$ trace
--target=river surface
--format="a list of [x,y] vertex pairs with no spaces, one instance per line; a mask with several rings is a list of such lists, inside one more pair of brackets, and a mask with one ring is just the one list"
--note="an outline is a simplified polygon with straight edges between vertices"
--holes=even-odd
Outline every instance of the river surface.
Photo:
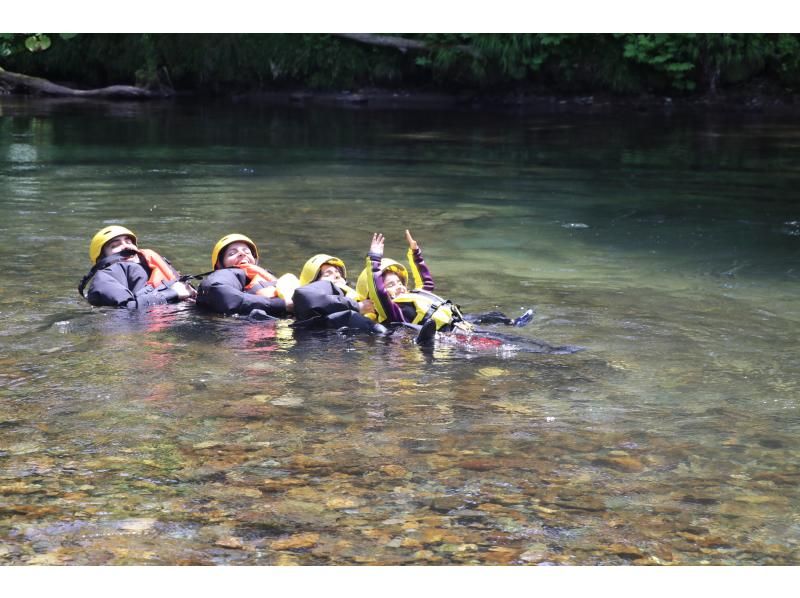
[[[800,120],[747,115],[543,115],[462,111],[399,111],[181,103],[107,104],[29,101],[0,98],[0,514],[0,564],[315,564],[721,565],[800,564]],[[387,255],[405,259],[404,228],[410,228],[424,250],[440,293],[457,301],[465,312],[537,310],[526,329],[493,328],[518,337],[502,345],[463,345],[441,337],[433,349],[421,349],[403,332],[386,338],[331,332],[298,335],[288,324],[209,315],[190,305],[160,307],[146,313],[90,307],[75,291],[88,266],[89,239],[109,222],[125,224],[184,273],[207,272],[213,243],[225,233],[243,232],[259,243],[263,263],[276,273],[295,272],[316,252],[339,255],[355,281],[374,230],[387,235]],[[585,348],[574,354],[537,353],[525,349],[537,341]]]

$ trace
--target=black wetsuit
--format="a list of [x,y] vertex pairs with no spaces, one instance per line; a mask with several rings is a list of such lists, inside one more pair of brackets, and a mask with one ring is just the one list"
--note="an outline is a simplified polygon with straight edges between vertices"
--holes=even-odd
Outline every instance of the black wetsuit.
[[293,297],[295,315],[298,320],[292,325],[297,328],[347,328],[363,330],[384,334],[386,329],[359,313],[359,306],[356,301],[346,296],[345,291],[328,280],[319,280],[300,287],[295,290]]
[[248,283],[247,276],[244,270],[240,268],[223,268],[215,271],[205,278],[199,286],[196,301],[197,305],[218,313],[229,315],[233,314],[248,315],[254,310],[262,310],[270,317],[287,317],[286,302],[280,298],[269,298],[244,290]]
[[150,270],[144,258],[140,257],[141,262],[124,261],[120,255],[113,255],[98,261],[98,267],[91,280],[86,297],[90,304],[98,306],[126,307],[130,309],[139,309],[150,306],[176,302],[180,300],[178,293],[170,288],[173,281],[160,284],[157,288],[147,285],[150,274]]
[[310,283],[295,290],[293,298],[295,305],[295,315],[299,321],[318,316],[325,316],[344,311],[359,311],[358,303],[345,295],[345,292],[326,279]]

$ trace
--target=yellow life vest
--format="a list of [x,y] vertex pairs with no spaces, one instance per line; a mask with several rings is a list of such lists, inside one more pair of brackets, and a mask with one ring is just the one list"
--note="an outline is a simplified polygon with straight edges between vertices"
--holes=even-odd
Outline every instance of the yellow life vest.
[[[421,275],[413,257],[413,250],[409,248],[407,257],[416,289],[397,296],[392,301],[398,303],[410,303],[415,306],[416,314],[411,324],[423,324],[429,319],[434,319],[437,331],[448,324],[469,332],[473,326],[465,321],[458,307],[450,301],[446,300],[431,292],[422,289],[423,283]],[[371,258],[366,256],[366,266],[359,275],[356,288],[359,300],[368,299],[372,300],[376,313],[364,314],[370,319],[377,322],[384,322],[389,318],[378,299],[371,269]],[[380,274],[391,271],[397,274],[405,286],[409,283],[409,272],[403,264],[388,258],[382,258],[380,266]]]
[[396,303],[409,303],[414,305],[416,312],[415,318],[410,322],[413,324],[423,324],[432,318],[436,323],[436,329],[439,330],[443,327],[463,320],[457,306],[448,300],[446,300],[433,293],[419,289],[396,296],[393,300]]

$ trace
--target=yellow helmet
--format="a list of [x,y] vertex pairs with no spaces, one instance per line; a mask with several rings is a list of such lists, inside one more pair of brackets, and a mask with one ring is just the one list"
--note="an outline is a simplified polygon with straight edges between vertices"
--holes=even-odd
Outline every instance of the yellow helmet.
[[302,286],[310,283],[317,279],[321,267],[326,264],[330,264],[339,268],[342,273],[342,277],[346,279],[346,270],[344,262],[340,258],[326,254],[317,254],[308,260],[303,267],[299,279],[300,285]]
[[212,264],[212,268],[216,270],[220,267],[217,262],[220,254],[228,245],[238,241],[246,243],[250,248],[256,261],[258,261],[259,257],[257,248],[254,242],[247,236],[240,234],[228,234],[220,239],[213,248],[211,256]]
[[[380,270],[381,276],[388,271],[396,273],[402,279],[404,286],[408,287],[408,271],[404,265],[394,260],[387,258],[382,258],[380,266]],[[368,281],[371,276],[371,268],[365,268],[360,274],[357,281],[356,289],[357,295],[363,298],[368,298],[369,285]]]
[[116,237],[122,235],[126,235],[131,236],[135,244],[137,241],[137,237],[131,230],[119,225],[112,225],[101,229],[95,234],[90,243],[89,256],[93,264],[96,263],[102,253],[103,248],[107,242]]

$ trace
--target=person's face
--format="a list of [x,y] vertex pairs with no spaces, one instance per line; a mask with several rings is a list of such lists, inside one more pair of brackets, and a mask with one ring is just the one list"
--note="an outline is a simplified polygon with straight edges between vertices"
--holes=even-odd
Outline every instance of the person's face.
[[343,284],[345,281],[339,268],[334,265],[326,263],[320,269],[319,280],[326,280],[336,284]]
[[222,261],[223,266],[227,268],[239,266],[241,264],[255,264],[256,262],[249,245],[243,242],[233,242],[224,249]]
[[[120,235],[113,238],[104,245],[103,250],[103,257],[107,257],[126,250],[138,251],[138,248],[133,238],[128,235]],[[138,256],[133,255],[125,259],[130,260],[138,260]]]
[[390,299],[394,299],[398,295],[408,292],[400,277],[395,272],[386,272],[383,276],[384,287]]

